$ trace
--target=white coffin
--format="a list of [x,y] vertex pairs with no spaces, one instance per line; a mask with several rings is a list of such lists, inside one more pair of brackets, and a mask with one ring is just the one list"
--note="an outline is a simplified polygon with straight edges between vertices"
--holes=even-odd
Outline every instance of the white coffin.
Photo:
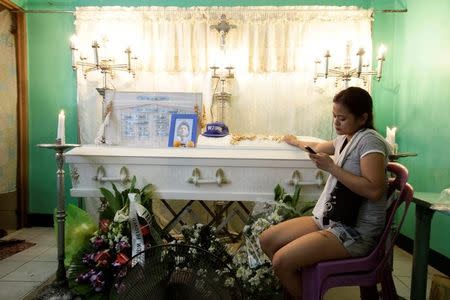
[[105,146],[81,146],[65,153],[66,162],[70,165],[73,185],[71,195],[75,197],[101,197],[99,187],[111,188],[111,182],[115,183],[119,189],[127,187],[120,180],[125,178],[129,179],[136,175],[138,188],[150,183],[154,184],[161,199],[240,201],[269,201],[274,199],[274,189],[277,184],[282,185],[291,194],[294,189],[294,183],[302,185],[302,199],[307,201],[316,200],[319,196],[326,178],[324,173],[316,168],[305,152],[290,146],[279,149],[274,149],[206,148],[140,148]]

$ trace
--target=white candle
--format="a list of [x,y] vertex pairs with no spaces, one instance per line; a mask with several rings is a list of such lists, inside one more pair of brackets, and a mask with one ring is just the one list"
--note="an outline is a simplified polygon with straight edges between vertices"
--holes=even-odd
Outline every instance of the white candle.
[[127,67],[129,73],[131,70],[131,52],[132,52],[130,47],[127,47],[125,51],[125,52],[127,55]]
[[70,44],[72,60],[72,68],[75,69],[76,69],[76,57],[75,59],[77,48],[77,39],[76,35],[72,35],[72,37],[70,39]]
[[378,61],[377,72],[377,76],[378,82],[381,78],[382,74],[383,62],[385,61],[385,57],[386,47],[383,45],[381,45],[378,52],[378,58],[377,56]]
[[324,56],[325,58],[325,77],[326,79],[328,75],[329,65],[329,59],[331,55],[330,56],[330,52],[331,51],[327,50]]
[[314,80],[316,80],[318,76],[319,69],[318,69],[320,62],[321,64],[320,60],[316,59],[315,63],[314,72]]
[[377,73],[377,77],[378,81],[380,80],[382,75],[383,63],[384,59],[378,59]]
[[76,35],[72,35],[70,39],[70,45],[71,49],[75,49],[76,51],[78,44],[78,39]]
[[99,46],[98,42],[95,40],[94,39],[92,46],[92,47],[94,50],[94,60],[96,65],[98,66],[99,64],[99,56],[98,52]]
[[365,53],[364,49],[362,48],[360,48],[357,53],[358,57],[359,55],[358,68],[357,73],[358,77],[359,77],[362,71],[363,57],[363,56]]
[[76,59],[75,57],[76,53],[75,55],[76,50],[75,48],[71,48],[71,54],[72,68],[75,69],[76,69]]
[[61,140],[61,144],[65,144],[65,115],[63,110],[62,109],[58,116],[58,121],[57,136],[57,140]]

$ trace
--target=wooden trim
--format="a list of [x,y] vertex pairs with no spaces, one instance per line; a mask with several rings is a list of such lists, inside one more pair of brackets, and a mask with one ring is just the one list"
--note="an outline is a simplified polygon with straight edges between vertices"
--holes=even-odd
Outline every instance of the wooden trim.
[[28,135],[28,83],[27,60],[27,46],[26,23],[26,19],[25,14],[22,12],[17,14],[17,25],[18,29],[17,40],[17,61],[18,83],[18,138],[18,146],[19,150],[18,157],[18,188],[19,192],[18,196],[19,222],[18,227],[21,228],[27,225],[28,201],[28,170],[29,166],[28,159],[28,148],[29,144]]
[[10,10],[19,10],[23,11],[23,9],[22,9],[14,3],[12,1],[8,0],[0,0],[0,5],[2,5],[6,8]]
[[18,140],[17,171],[17,183],[18,201],[17,205],[18,209],[18,222],[17,227],[20,228],[27,226],[28,196],[28,169],[29,165],[28,160],[28,87],[27,60],[27,46],[26,23],[25,11],[10,0],[0,0],[0,4],[4,6],[8,9],[14,12],[15,18],[16,32],[15,36],[16,50],[17,82],[17,94],[18,98],[17,109]]

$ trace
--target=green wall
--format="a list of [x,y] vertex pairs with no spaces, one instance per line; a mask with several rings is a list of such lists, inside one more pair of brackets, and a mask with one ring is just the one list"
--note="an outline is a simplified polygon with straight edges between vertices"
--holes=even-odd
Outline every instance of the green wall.
[[27,1],[25,0],[12,0],[12,2],[16,4],[16,5],[20,7],[24,7],[25,6]]
[[[385,75],[380,84],[373,84],[373,94],[375,102],[377,126],[383,133],[386,126],[398,126],[397,139],[400,151],[417,152],[417,157],[405,158],[399,161],[407,166],[410,172],[409,182],[414,186],[415,191],[426,192],[438,192],[450,186],[450,157],[449,153],[450,141],[450,22],[448,15],[450,11],[450,1],[446,0],[425,1],[417,0],[407,0],[408,13],[390,14],[376,13],[374,31],[374,44],[385,43],[388,49],[388,57]],[[437,212],[432,220],[431,248],[450,258],[450,236],[447,231],[450,226],[450,218]],[[401,232],[413,239],[415,227],[414,216],[414,205],[409,211],[407,220]]]
[[[36,9],[55,10],[72,9],[76,5],[127,5],[131,6],[146,5],[206,6],[223,5],[355,5],[380,9],[404,9],[407,3],[408,13],[376,13],[374,28],[374,46],[384,43],[388,48],[388,59],[385,65],[384,77],[380,83],[373,83],[373,90],[377,126],[382,134],[387,125],[398,125],[397,138],[401,151],[417,152],[420,156],[413,158],[406,158],[401,161],[410,169],[412,183],[417,191],[430,191],[437,192],[450,185],[450,159],[447,148],[450,144],[449,118],[450,114],[449,84],[450,80],[448,55],[450,47],[447,13],[450,9],[450,3],[446,0],[434,0],[432,6],[421,0],[406,1],[374,0],[356,1],[268,0],[235,1],[179,0],[137,1],[50,1],[27,1],[23,7],[31,10]],[[30,137],[29,158],[30,163],[29,178],[30,201],[28,213],[51,213],[56,204],[56,169],[54,155],[50,150],[36,148],[37,143],[52,143],[56,137],[57,115],[61,108],[66,111],[66,140],[70,143],[77,143],[76,83],[70,60],[69,38],[74,32],[73,15],[65,13],[34,13],[27,13],[29,62],[29,133]],[[433,219],[431,247],[450,258],[449,237],[443,228],[449,228],[450,220],[438,214]],[[414,206],[410,211],[403,233],[412,238],[414,230]],[[66,172],[66,193],[68,202],[75,202],[69,197],[70,177]],[[21,4],[25,1],[14,1]]]
[[[29,213],[51,213],[56,204],[56,164],[54,151],[36,147],[40,143],[54,143],[56,138],[57,122],[57,117],[60,110],[64,109],[66,117],[66,143],[77,143],[76,77],[71,68],[71,54],[69,48],[69,40],[73,30],[74,17],[70,14],[33,14],[27,14],[27,22],[29,57],[28,65],[29,79],[29,202]],[[67,197],[69,197],[70,182],[68,168],[66,168],[66,183]]]

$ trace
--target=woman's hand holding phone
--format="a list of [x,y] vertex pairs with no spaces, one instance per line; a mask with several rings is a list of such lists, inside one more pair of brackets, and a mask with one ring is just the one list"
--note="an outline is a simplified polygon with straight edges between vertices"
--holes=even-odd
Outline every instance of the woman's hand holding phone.
[[308,146],[303,147],[311,154],[317,154],[317,152],[310,147]]

